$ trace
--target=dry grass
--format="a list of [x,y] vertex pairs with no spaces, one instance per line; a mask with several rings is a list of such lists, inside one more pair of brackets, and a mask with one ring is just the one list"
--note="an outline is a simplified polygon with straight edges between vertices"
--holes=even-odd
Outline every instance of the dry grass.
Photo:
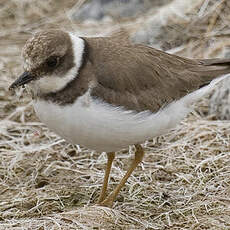
[[[218,121],[207,115],[208,99],[203,99],[196,107],[196,111],[192,114],[175,129],[165,136],[157,138],[144,144],[146,154],[143,162],[133,174],[119,196],[112,210],[94,205],[99,193],[103,178],[103,171],[106,160],[105,154],[94,153],[81,147],[70,145],[51,132],[42,124],[36,118],[30,102],[30,98],[22,88],[13,95],[8,92],[7,88],[10,83],[21,71],[20,49],[31,32],[46,27],[58,26],[73,30],[75,28],[84,33],[90,33],[99,32],[102,27],[107,31],[117,27],[112,22],[97,26],[88,24],[84,26],[80,25],[75,25],[67,18],[69,10],[74,6],[75,1],[48,1],[4,0],[0,5],[0,109],[0,229],[118,229],[230,229],[230,121]],[[203,15],[199,35],[191,37],[184,46],[182,54],[188,56],[212,56],[212,52],[219,55],[227,42],[226,34],[229,21],[229,1],[207,1],[203,1]],[[131,149],[117,153],[117,159],[112,170],[110,189],[114,188],[124,173],[133,155]],[[198,29],[194,15],[189,25],[189,31],[194,35]],[[212,5],[218,3],[222,10],[213,10]],[[207,2],[211,5],[204,7]]]

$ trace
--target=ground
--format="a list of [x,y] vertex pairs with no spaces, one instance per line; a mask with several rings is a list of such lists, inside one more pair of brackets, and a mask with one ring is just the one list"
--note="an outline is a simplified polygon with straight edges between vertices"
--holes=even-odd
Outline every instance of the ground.
[[[195,110],[177,127],[166,135],[146,142],[143,146],[146,153],[143,161],[131,176],[115,202],[112,209],[95,205],[102,184],[106,158],[105,154],[96,153],[79,146],[72,146],[53,133],[37,119],[33,110],[30,97],[24,89],[13,92],[8,92],[8,86],[22,71],[22,62],[20,56],[21,49],[26,40],[33,32],[43,28],[57,27],[72,31],[76,29],[81,33],[88,34],[99,33],[117,25],[114,21],[85,25],[71,21],[69,17],[70,11],[78,7],[76,1],[52,1],[2,0],[0,4],[1,9],[0,20],[0,126],[0,230],[7,229],[146,229],[230,229],[230,122],[217,120],[214,115],[208,115],[208,97],[203,99],[195,105]],[[228,1],[220,1],[215,10],[208,8],[202,9],[207,11],[207,16],[200,20],[196,17],[192,17],[193,22],[199,21],[199,26],[195,23],[187,22],[191,27],[187,27],[188,36],[179,54],[184,56],[201,58],[221,55],[221,51],[228,41],[227,35],[216,36],[220,30],[229,24],[229,15],[224,13],[229,5]],[[124,174],[133,155],[133,149],[131,148],[117,153],[111,175],[110,191],[114,188]],[[127,20],[123,22],[126,28],[131,24]],[[203,1],[203,5],[208,2],[216,3],[218,1]],[[202,27],[206,22],[208,27]],[[202,34],[208,35],[203,39]]]

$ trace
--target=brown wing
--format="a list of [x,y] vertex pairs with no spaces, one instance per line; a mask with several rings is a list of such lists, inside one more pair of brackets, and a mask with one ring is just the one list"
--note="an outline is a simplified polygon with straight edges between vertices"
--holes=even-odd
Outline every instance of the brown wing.
[[218,61],[209,63],[202,60],[191,60],[168,54],[164,52],[142,45],[134,45],[127,43],[120,43],[116,40],[105,38],[86,38],[89,53],[88,56],[94,68],[96,79],[98,84],[92,91],[92,96],[100,98],[107,102],[117,106],[123,106],[127,109],[139,111],[149,110],[155,112],[165,105],[184,96],[188,93],[193,91],[206,84],[219,75],[230,71],[229,65],[222,61],[220,65],[215,65]]

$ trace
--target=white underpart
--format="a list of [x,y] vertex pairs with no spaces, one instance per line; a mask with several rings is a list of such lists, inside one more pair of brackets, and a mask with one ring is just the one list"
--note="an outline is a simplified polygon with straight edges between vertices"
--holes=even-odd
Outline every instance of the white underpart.
[[125,110],[119,107],[115,107],[96,99],[91,98],[89,92],[77,99],[75,103],[71,105],[61,106],[49,102],[41,101],[34,102],[35,110],[38,116],[49,128],[68,141],[74,144],[79,144],[93,150],[109,152],[119,150],[133,144],[141,143],[149,139],[166,133],[169,129],[174,127],[191,111],[193,103],[204,96],[206,93],[210,92],[219,81],[227,77],[227,75],[212,81],[209,85],[202,88],[192,93],[187,95],[179,100],[170,104],[162,109],[158,112],[153,114],[148,111],[137,113]]
[[79,68],[80,68],[84,51],[84,40],[80,38],[69,33],[72,42],[74,61],[74,67],[73,67],[63,76],[59,76],[55,74],[47,76],[42,76],[39,80],[32,82],[34,81],[31,82],[30,87],[36,92],[45,94],[48,93],[52,92],[56,92],[62,89],[71,81],[77,76]]

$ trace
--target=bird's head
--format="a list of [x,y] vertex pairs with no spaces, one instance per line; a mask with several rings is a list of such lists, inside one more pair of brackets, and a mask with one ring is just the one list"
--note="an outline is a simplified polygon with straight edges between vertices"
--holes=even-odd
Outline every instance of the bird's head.
[[45,94],[58,91],[65,87],[65,86],[77,76],[82,60],[82,55],[84,51],[84,43],[83,39],[77,37],[69,33],[59,30],[48,30],[37,33],[27,41],[22,51],[22,57],[24,62],[23,69],[24,67],[24,72],[16,81],[11,84],[10,89],[12,89],[23,85],[28,84],[32,90],[36,94]]

